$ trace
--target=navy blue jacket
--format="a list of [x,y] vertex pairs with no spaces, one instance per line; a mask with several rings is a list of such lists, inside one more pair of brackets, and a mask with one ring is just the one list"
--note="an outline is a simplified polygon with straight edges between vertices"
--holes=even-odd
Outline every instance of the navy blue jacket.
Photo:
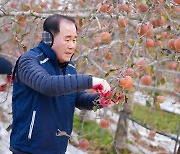
[[[87,75],[77,74],[77,73],[72,61],[64,64],[59,64],[54,51],[42,41],[38,46],[34,48],[22,55],[18,62],[16,73],[16,79],[13,86],[13,94],[12,103],[13,119],[12,130],[10,140],[10,149],[33,154],[58,154],[65,153],[67,147],[69,136],[72,130],[74,110],[75,108],[91,110],[94,107],[93,100],[99,96],[96,94],[88,94],[83,90],[92,88],[92,77]],[[67,136],[57,136],[58,130],[67,132]]]

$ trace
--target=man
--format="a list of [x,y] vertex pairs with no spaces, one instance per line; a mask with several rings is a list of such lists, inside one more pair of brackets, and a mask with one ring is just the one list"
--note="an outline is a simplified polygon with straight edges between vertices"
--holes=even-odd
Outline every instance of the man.
[[69,136],[72,130],[74,111],[75,107],[82,109],[91,110],[94,105],[93,101],[98,98],[98,94],[87,94],[84,90],[101,85],[100,93],[105,94],[110,91],[110,86],[105,80],[90,76],[77,73],[71,58],[75,50],[77,37],[76,26],[74,20],[66,16],[56,14],[51,16],[46,19],[43,26],[44,30],[42,40],[39,45],[22,55],[19,60],[15,69],[16,77],[14,82],[12,103],[13,115],[13,121],[10,142],[10,149],[13,153],[20,154],[30,153],[33,154],[63,154],[66,152]]
[[8,83],[10,82],[10,75],[12,72],[12,70],[13,66],[11,62],[6,59],[2,57],[0,57],[0,92],[6,91],[8,87]]

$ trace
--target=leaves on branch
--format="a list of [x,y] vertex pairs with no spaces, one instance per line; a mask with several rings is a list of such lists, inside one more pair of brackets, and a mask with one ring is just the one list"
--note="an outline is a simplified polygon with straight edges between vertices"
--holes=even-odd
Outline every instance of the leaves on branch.
[[146,105],[147,107],[151,107],[151,103],[150,102],[146,100]]

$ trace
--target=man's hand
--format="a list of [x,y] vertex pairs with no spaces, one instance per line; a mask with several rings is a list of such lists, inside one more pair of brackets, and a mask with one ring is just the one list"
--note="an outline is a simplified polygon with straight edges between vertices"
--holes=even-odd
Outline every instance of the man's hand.
[[111,90],[110,86],[107,82],[107,81],[101,78],[92,77],[92,83],[93,89],[99,93],[101,95],[105,97],[109,95]]

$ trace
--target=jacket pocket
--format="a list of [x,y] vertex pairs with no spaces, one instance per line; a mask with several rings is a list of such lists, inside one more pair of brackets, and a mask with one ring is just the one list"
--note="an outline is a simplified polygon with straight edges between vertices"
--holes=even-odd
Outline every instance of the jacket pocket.
[[28,139],[31,140],[32,134],[33,129],[35,120],[36,112],[37,111],[33,111],[32,117],[31,121],[28,135]]

